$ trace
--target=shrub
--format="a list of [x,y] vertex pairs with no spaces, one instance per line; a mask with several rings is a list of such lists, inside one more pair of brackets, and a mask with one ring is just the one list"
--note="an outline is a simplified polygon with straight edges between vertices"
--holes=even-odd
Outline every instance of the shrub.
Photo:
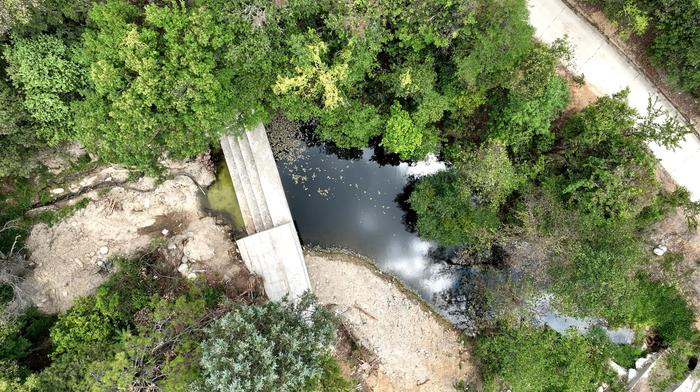
[[297,304],[268,302],[262,305],[242,307],[223,316],[207,332],[207,338],[202,344],[202,361],[204,380],[201,390],[226,392],[283,391],[297,391],[312,383],[317,382],[323,373],[323,360],[335,335],[333,323],[328,312],[316,306],[311,297],[307,295]]
[[496,237],[496,230],[501,226],[496,211],[491,207],[477,205],[470,189],[459,186],[453,172],[443,172],[435,175],[421,178],[409,199],[410,206],[417,214],[416,227],[420,235],[446,246],[467,245],[475,250],[480,250],[489,247]]
[[482,374],[487,391],[499,391],[507,389],[515,391],[594,391],[602,381],[617,387],[615,380],[607,366],[607,339],[601,331],[594,330],[587,335],[581,335],[572,329],[562,336],[550,328],[525,323],[515,326],[503,326],[497,333],[478,336],[476,343],[476,352],[482,361]]

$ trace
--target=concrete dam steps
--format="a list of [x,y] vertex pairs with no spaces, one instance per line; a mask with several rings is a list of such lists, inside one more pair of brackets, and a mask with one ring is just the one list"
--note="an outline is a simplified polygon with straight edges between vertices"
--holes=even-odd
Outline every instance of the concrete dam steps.
[[253,129],[246,131],[238,136],[226,135],[221,138],[221,144],[239,204],[248,236],[236,241],[244,262],[250,271],[262,277],[267,296],[272,300],[279,300],[289,295],[290,299],[295,299],[311,288],[302,250],[285,194],[264,126],[260,124]]

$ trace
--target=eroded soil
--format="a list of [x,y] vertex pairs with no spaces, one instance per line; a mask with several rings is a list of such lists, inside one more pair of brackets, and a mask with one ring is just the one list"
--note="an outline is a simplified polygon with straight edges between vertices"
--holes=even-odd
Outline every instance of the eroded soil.
[[[214,172],[205,160],[196,160],[189,162],[168,162],[169,179],[157,185],[153,178],[142,178],[125,186],[109,187],[80,195],[91,199],[87,206],[66,219],[52,226],[42,223],[34,226],[26,242],[30,263],[34,266],[21,288],[41,310],[50,313],[65,311],[72,305],[74,298],[92,293],[117,268],[113,263],[115,257],[132,258],[154,246],[163,246],[168,262],[184,275],[193,278],[202,274],[225,281],[234,280],[245,268],[236,253],[235,245],[230,239],[228,227],[220,224],[202,210],[201,200],[205,188],[214,181]],[[108,168],[90,177],[83,179],[78,186],[104,181],[122,182],[129,173]]]

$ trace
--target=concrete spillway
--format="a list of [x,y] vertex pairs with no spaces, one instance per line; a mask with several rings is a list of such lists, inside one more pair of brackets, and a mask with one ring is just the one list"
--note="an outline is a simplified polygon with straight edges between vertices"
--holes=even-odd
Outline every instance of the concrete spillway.
[[231,177],[248,236],[236,241],[242,257],[249,270],[262,277],[266,293],[271,300],[281,300],[287,293],[292,300],[311,288],[303,254],[284,191],[263,124],[260,124],[253,129],[245,132],[238,136],[226,135],[221,138],[221,145]]

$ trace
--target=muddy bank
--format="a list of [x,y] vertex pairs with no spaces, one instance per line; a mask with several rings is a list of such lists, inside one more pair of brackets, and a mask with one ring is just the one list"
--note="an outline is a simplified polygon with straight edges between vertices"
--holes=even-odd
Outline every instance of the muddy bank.
[[433,312],[419,297],[403,287],[396,279],[382,273],[367,260],[347,252],[307,249],[305,253],[307,266],[314,290],[320,302],[332,308],[340,318],[345,327],[365,349],[373,353],[376,358],[374,371],[368,373],[362,381],[369,390],[384,391],[453,391],[455,383],[463,381],[469,384],[478,384],[478,376],[470,355],[464,344],[460,342],[459,334],[449,323]]
[[[205,189],[214,181],[214,172],[207,158],[187,162],[166,162],[169,172],[168,179],[159,184],[152,178],[144,177],[125,186],[117,186],[83,194],[91,200],[87,206],[66,219],[52,226],[42,223],[34,226],[26,242],[30,262],[33,268],[21,288],[42,311],[53,313],[69,309],[75,297],[92,293],[115,269],[112,262],[115,257],[133,257],[155,245],[163,246],[170,256],[169,261],[184,275],[193,278],[201,274],[230,281],[243,267],[238,257],[227,226],[221,225],[201,207]],[[81,186],[106,180],[118,182],[128,175],[127,171],[108,168],[80,181]]]

